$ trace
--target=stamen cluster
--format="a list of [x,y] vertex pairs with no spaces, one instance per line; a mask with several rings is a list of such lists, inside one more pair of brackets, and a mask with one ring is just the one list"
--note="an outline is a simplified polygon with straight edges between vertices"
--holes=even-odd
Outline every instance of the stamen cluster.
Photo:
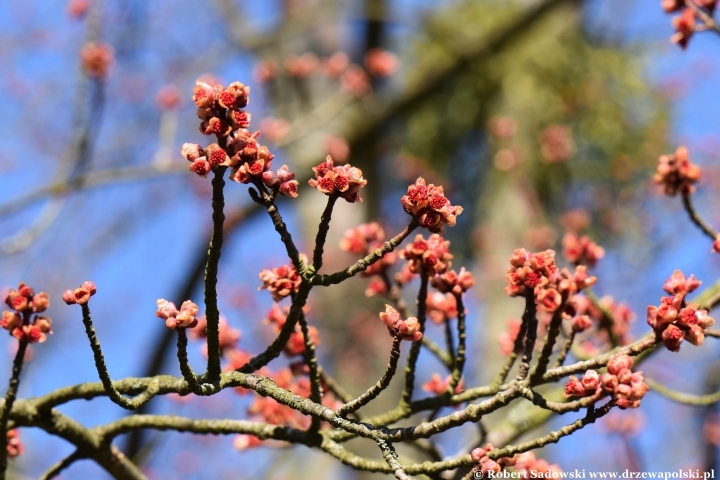
[[404,211],[414,217],[421,226],[426,228],[434,233],[443,233],[446,225],[452,227],[456,225],[456,216],[462,214],[463,208],[459,206],[452,206],[450,202],[445,196],[442,186],[436,186],[432,184],[427,185],[423,177],[419,177],[414,184],[409,186],[406,195],[402,197],[401,201]]
[[656,173],[653,179],[656,184],[660,185],[662,191],[665,195],[674,196],[679,192],[686,194],[691,194],[695,191],[693,184],[698,182],[701,177],[701,170],[699,166],[692,163],[689,157],[688,151],[685,146],[681,146],[676,149],[675,154],[661,155],[658,159],[658,164]]
[[363,178],[361,170],[348,164],[338,166],[334,166],[332,157],[328,155],[325,160],[312,169],[315,174],[315,178],[308,181],[309,185],[322,193],[329,195],[337,195],[345,200],[349,203],[362,202],[362,198],[359,193],[360,189],[366,185],[368,181]]
[[165,323],[168,329],[185,328],[192,328],[198,325],[198,321],[196,317],[198,313],[198,306],[190,300],[185,300],[178,311],[175,304],[164,299],[157,299],[157,307],[156,316],[165,320]]
[[393,307],[386,303],[385,308],[385,312],[381,312],[379,316],[383,323],[386,325],[391,336],[398,336],[403,340],[414,341],[412,342],[419,341],[423,335],[420,329],[420,325],[418,319],[414,317],[410,317],[404,320],[400,318],[400,314]]
[[30,343],[44,343],[47,334],[52,334],[51,320],[48,316],[36,315],[45,311],[49,306],[49,295],[45,292],[35,293],[33,288],[21,282],[16,290],[11,288],[5,299],[5,304],[13,310],[4,310],[0,319],[0,327],[4,328],[16,339]]
[[664,284],[664,290],[671,295],[662,297],[660,306],[647,306],[647,322],[653,329],[657,337],[661,339],[668,350],[678,352],[684,339],[696,346],[702,345],[704,338],[704,331],[715,323],[714,319],[708,316],[706,310],[700,309],[697,303],[686,305],[685,300],[686,295],[698,288],[701,283],[692,275],[687,278],[681,271],[676,270]]

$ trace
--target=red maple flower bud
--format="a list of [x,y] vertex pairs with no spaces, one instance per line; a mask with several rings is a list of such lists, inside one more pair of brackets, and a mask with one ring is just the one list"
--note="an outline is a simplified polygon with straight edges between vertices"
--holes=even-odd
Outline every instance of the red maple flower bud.
[[218,94],[217,98],[219,107],[229,109],[236,108],[240,109],[246,107],[249,101],[250,88],[239,82],[233,82],[228,87]]
[[216,89],[201,80],[196,80],[192,98],[198,108],[207,109],[211,108],[214,106],[217,93]]
[[[660,185],[662,192],[666,195],[673,196],[680,192],[688,194],[692,194],[694,190],[693,184],[697,183],[701,177],[701,172],[700,167],[691,162],[687,148],[679,145],[674,154],[663,155],[659,157],[658,162],[657,171],[653,179],[656,184]],[[692,10],[688,9],[685,11],[693,14]]]
[[80,62],[83,69],[89,76],[101,79],[106,77],[111,66],[114,60],[114,54],[113,50],[109,45],[102,43],[88,43],[80,50]]
[[181,155],[189,161],[193,162],[199,158],[206,156],[201,145],[193,143],[184,143],[181,148]]
[[688,278],[679,270],[675,270],[671,276],[666,281],[663,286],[663,289],[668,293],[672,295],[689,293],[697,289],[702,283],[692,275]]
[[390,76],[395,73],[399,66],[399,62],[397,56],[385,50],[379,48],[375,48],[368,51],[364,60],[369,73],[374,76],[381,77],[385,77]]
[[688,42],[695,30],[695,14],[694,10],[690,8],[687,8],[682,11],[680,15],[672,19],[672,24],[676,31],[676,33],[671,37],[670,41],[673,43],[678,43],[683,49],[687,47]]
[[459,206],[452,206],[449,201],[444,195],[443,187],[431,184],[427,185],[424,179],[420,176],[414,184],[408,187],[407,195],[401,197],[401,203],[405,211],[416,219],[420,225],[428,229],[434,233],[443,233],[446,225],[452,227],[456,225],[456,217],[462,213],[463,209]]
[[614,357],[610,359],[607,365],[607,369],[610,374],[616,375],[622,370],[631,368],[633,364],[633,358],[627,355],[620,355]]
[[201,122],[199,129],[202,134],[207,135],[215,135],[219,137],[225,137],[229,135],[232,131],[232,127],[224,120],[217,117],[212,117],[208,120],[205,120]]
[[96,288],[93,282],[89,281],[86,281],[78,288],[74,290],[66,290],[63,295],[63,299],[67,305],[76,304],[82,305],[88,303],[90,297],[96,293]]
[[7,439],[6,444],[7,454],[9,458],[14,458],[19,456],[24,453],[24,447],[20,440],[19,435],[19,431],[16,429],[11,429],[7,431],[6,438]]
[[591,394],[595,392],[600,384],[600,380],[599,376],[597,372],[593,370],[588,370],[584,375],[581,381],[583,387],[587,393]]
[[302,280],[295,268],[291,265],[285,265],[271,270],[264,269],[259,275],[263,285],[258,289],[267,289],[271,294],[276,302],[280,302],[279,301],[292,293],[297,293]]
[[251,114],[237,109],[230,109],[227,113],[227,120],[233,129],[245,129],[249,127],[251,120]]
[[443,274],[450,268],[453,255],[449,253],[449,248],[450,242],[445,240],[439,234],[431,234],[426,241],[421,234],[417,234],[413,242],[399,252],[400,257],[408,261],[408,267],[411,273],[418,273],[424,269],[425,273],[431,277],[438,274]]
[[432,286],[442,293],[451,293],[458,295],[466,291],[474,285],[475,281],[473,275],[463,267],[462,267],[459,274],[454,270],[450,270],[442,274],[434,276],[431,280]]
[[207,161],[213,166],[227,166],[231,165],[231,160],[226,151],[216,143],[214,143],[205,148],[205,153],[207,157]]
[[194,161],[189,167],[189,171],[190,171],[202,177],[206,177],[211,170],[211,164],[207,161],[206,157],[200,157]]
[[672,13],[680,10],[685,7],[685,0],[662,0],[661,3],[663,10],[667,13]]
[[574,332],[578,333],[584,331],[588,329],[592,326],[592,321],[589,316],[585,315],[580,316],[576,317],[572,320],[572,328]]
[[676,352],[680,350],[680,346],[682,342],[685,337],[685,332],[676,326],[671,324],[662,331],[661,337],[664,344],[667,349],[673,352]]
[[578,397],[582,397],[586,395],[586,391],[584,387],[582,382],[572,375],[565,387],[565,390],[564,394],[565,398]]
[[380,318],[387,327],[391,336],[399,336],[402,340],[415,341],[419,341],[423,335],[420,331],[420,324],[416,317],[410,317],[404,320],[400,319],[400,314],[391,306],[387,304],[385,305],[386,311],[379,314]]
[[579,264],[584,262],[591,267],[595,266],[597,262],[604,256],[605,252],[603,248],[599,246],[587,236],[579,237],[575,232],[567,232],[563,238],[562,244],[563,246],[563,254],[566,260],[572,263]]

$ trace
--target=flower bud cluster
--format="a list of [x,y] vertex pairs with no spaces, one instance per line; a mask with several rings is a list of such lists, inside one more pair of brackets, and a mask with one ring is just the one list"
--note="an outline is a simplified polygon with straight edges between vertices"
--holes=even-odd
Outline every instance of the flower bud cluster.
[[[345,251],[362,256],[363,257],[376,250],[381,248],[385,239],[385,233],[379,223],[375,222],[371,222],[346,231],[340,242],[340,248]],[[377,262],[372,265],[362,273],[365,276],[373,276],[382,274],[386,269],[394,264],[397,260],[397,254],[394,252],[388,252]],[[383,293],[387,290],[383,281],[376,277],[371,284],[371,289],[373,293]]]
[[473,275],[463,267],[462,267],[459,273],[454,270],[450,270],[442,274],[435,275],[430,281],[432,286],[440,292],[445,293],[451,293],[455,295],[459,295],[474,286],[475,282]]
[[263,283],[258,290],[266,289],[270,292],[274,300],[278,302],[289,295],[297,293],[301,284],[302,280],[299,274],[293,265],[284,265],[271,270],[265,269],[260,272],[259,277]]
[[[577,333],[587,330],[594,324],[602,326],[606,321],[605,314],[609,315],[612,322],[612,333],[622,346],[631,342],[630,328],[635,316],[626,303],[617,303],[610,295],[600,298],[597,305],[590,301],[587,296],[578,294],[571,297],[566,304],[565,312],[572,316],[572,328]],[[607,340],[607,330],[599,329],[593,337],[594,340]]]
[[433,233],[443,233],[446,225],[452,227],[456,225],[456,216],[462,214],[463,208],[459,206],[452,206],[450,202],[445,196],[442,186],[436,186],[432,184],[427,185],[423,177],[419,177],[414,184],[408,187],[407,194],[401,198],[402,206],[406,213],[413,216],[420,226],[425,227]]
[[334,166],[332,157],[328,155],[325,160],[315,167],[312,168],[316,178],[308,180],[309,185],[322,193],[329,195],[336,195],[344,199],[349,203],[362,202],[362,199],[359,193],[360,189],[366,185],[368,181],[363,178],[361,170],[348,164],[338,166]]
[[19,433],[18,429],[9,429],[6,435],[7,441],[6,446],[8,458],[14,458],[19,456],[24,453],[24,446],[21,442],[19,437]]
[[506,467],[513,466],[515,465],[517,456],[500,458],[496,461],[489,458],[487,454],[496,448],[491,443],[487,443],[485,447],[473,449],[470,454],[472,459],[477,465],[475,468],[481,471],[485,476],[489,472],[498,473]]
[[226,88],[221,85],[212,86],[197,79],[192,98],[197,108],[197,114],[201,121],[200,132],[206,135],[215,135],[219,141],[204,148],[199,144],[185,143],[182,147],[182,155],[191,163],[189,170],[204,177],[216,166],[232,167],[229,179],[241,183],[262,183],[271,188],[276,188],[281,194],[292,197],[297,197],[298,183],[285,164],[274,175],[271,170],[273,155],[266,146],[259,145],[257,138],[260,132],[252,133],[246,129],[250,126],[251,115],[243,110],[249,102],[250,88],[239,82],[233,82]]
[[634,373],[630,370],[634,361],[627,355],[620,355],[611,359],[607,365],[607,372],[600,376],[595,370],[588,370],[580,381],[575,377],[571,377],[565,388],[565,398],[590,396],[600,392],[610,395],[621,409],[639,407],[641,400],[649,388],[645,383],[641,372]]
[[74,290],[69,289],[64,292],[62,297],[64,302],[69,305],[76,304],[83,305],[88,303],[91,296],[94,296],[96,292],[96,287],[92,281],[86,281],[78,288]]
[[[697,15],[693,8],[687,6],[686,0],[662,0],[661,4],[666,13],[670,13],[679,12],[680,14],[672,19],[673,28],[677,32],[670,38],[671,42],[679,44],[683,49],[686,48],[689,41],[696,29],[695,21]],[[705,8],[710,15],[712,15],[717,5],[717,0],[692,0],[698,7]]]
[[417,318],[412,317],[402,320],[399,313],[393,307],[386,303],[385,308],[385,312],[381,312],[379,316],[383,323],[386,325],[391,336],[398,336],[403,340],[414,341],[412,342],[419,341],[423,335],[420,329],[420,324]]
[[409,244],[399,253],[400,257],[408,261],[408,267],[410,272],[414,274],[420,273],[424,269],[425,273],[431,278],[436,275],[443,274],[452,266],[450,260],[454,257],[449,251],[450,242],[445,240],[439,234],[431,234],[427,240],[421,234],[417,234],[413,242]]
[[696,346],[702,345],[704,338],[704,331],[715,323],[714,319],[708,316],[706,310],[700,309],[697,303],[686,305],[685,300],[686,295],[698,288],[701,283],[692,275],[687,278],[681,271],[676,270],[664,284],[664,290],[671,295],[662,297],[660,306],[647,306],[647,322],[653,329],[657,337],[661,339],[668,350],[678,352],[684,339]]
[[[450,374],[444,379],[441,378],[440,374],[434,373],[429,381],[422,385],[423,390],[436,395],[441,395],[445,393],[450,384],[451,378]],[[455,388],[454,393],[457,394],[461,393],[464,389],[464,382],[462,378]]]
[[681,146],[676,149],[675,154],[661,155],[658,159],[658,164],[656,172],[653,178],[654,182],[661,187],[662,192],[666,195],[670,196],[674,196],[679,192],[686,194],[691,194],[695,191],[693,184],[697,183],[701,177],[701,170],[699,166],[691,162],[686,146]]
[[36,314],[46,311],[49,306],[49,295],[45,292],[35,293],[33,288],[21,282],[16,290],[11,288],[5,299],[5,304],[13,310],[3,310],[0,320],[0,327],[4,328],[16,339],[30,343],[41,343],[45,341],[47,334],[52,334],[50,317]]
[[168,329],[185,328],[192,328],[198,325],[198,321],[196,317],[198,313],[198,306],[190,300],[184,301],[179,311],[175,304],[164,299],[157,299],[157,307],[156,316],[165,320],[165,323]]
[[429,293],[426,299],[426,304],[427,316],[436,324],[440,324],[458,316],[458,314],[456,297],[452,294],[449,293],[445,294],[438,292]]
[[111,46],[105,43],[96,43],[92,42],[84,45],[80,52],[80,65],[88,76],[98,79],[104,79],[108,75],[110,68],[114,61],[114,52]]
[[563,238],[562,242],[564,258],[569,262],[578,265],[585,264],[591,267],[595,266],[597,262],[604,256],[605,252],[603,248],[599,246],[587,236],[579,236],[573,232],[567,232]]
[[633,363],[632,357],[625,355],[621,355],[611,359],[607,365],[607,372],[601,376],[601,384],[603,391],[610,393],[617,405],[622,409],[639,407],[640,401],[649,390],[649,386],[644,383],[644,379],[641,372],[632,373],[630,369]]
[[537,459],[534,451],[529,451],[515,456],[515,463],[514,468],[519,474],[521,478],[561,478],[563,472],[557,464],[549,464],[545,459]]
[[587,274],[586,267],[581,265],[576,267],[573,273],[566,269],[558,270],[555,261],[555,251],[549,250],[533,254],[528,252],[524,249],[516,249],[510,259],[510,266],[506,275],[508,285],[504,291],[511,296],[524,295],[530,288],[534,293],[538,306],[548,313],[553,313],[563,306],[569,297],[593,285],[597,279]]

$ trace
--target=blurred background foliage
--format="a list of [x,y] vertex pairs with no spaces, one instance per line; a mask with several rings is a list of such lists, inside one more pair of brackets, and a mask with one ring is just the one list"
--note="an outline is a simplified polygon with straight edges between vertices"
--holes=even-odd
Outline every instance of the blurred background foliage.
[[[640,317],[635,332],[644,332],[643,306],[657,301],[662,281],[675,268],[688,268],[710,284],[718,265],[674,203],[650,196],[649,180],[658,155],[673,149],[678,137],[700,152],[710,192],[717,184],[713,113],[700,108],[713,90],[697,78],[713,75],[712,39],[698,39],[686,56],[663,46],[672,31],[657,2],[649,0],[361,0],[207,1],[187,0],[94,0],[84,18],[72,18],[61,3],[13,2],[0,9],[6,28],[0,35],[0,50],[6,62],[0,76],[3,140],[0,144],[1,284],[8,287],[22,280],[51,293],[55,335],[35,351],[20,392],[26,397],[97,378],[79,321],[57,303],[63,290],[90,278],[99,286],[94,315],[115,378],[176,372],[172,339],[153,315],[155,298],[200,300],[202,271],[210,225],[209,182],[188,174],[178,147],[184,142],[202,142],[189,93],[196,78],[204,75],[251,85],[252,124],[276,156],[276,166],[287,163],[303,184],[326,154],[345,155],[369,180],[362,205],[339,205],[330,234],[326,268],[333,271],[354,259],[336,248],[343,231],[369,219],[380,219],[390,235],[407,221],[398,199],[417,175],[444,186],[453,202],[466,208],[455,229],[448,230],[457,266],[468,266],[479,280],[470,298],[468,385],[488,381],[501,363],[497,338],[522,311],[518,302],[502,294],[508,255],[516,248],[558,249],[565,228],[585,230],[609,251],[598,272],[598,290],[630,303]],[[231,439],[153,433],[127,436],[120,447],[143,464],[153,478],[374,478],[300,447],[235,452]],[[648,427],[636,437],[609,426],[576,437],[598,448],[573,447],[575,437],[539,454],[566,469],[669,469],[716,462],[714,444],[695,433],[711,414],[652,400],[643,403]],[[227,185],[228,240],[221,264],[222,311],[243,334],[241,348],[257,353],[273,336],[261,321],[271,304],[268,294],[257,294],[257,271],[284,263],[283,251],[267,219],[258,216],[241,185]],[[310,322],[320,330],[320,361],[354,395],[364,391],[384,370],[390,340],[375,316],[385,301],[364,296],[367,280],[359,279],[311,297]],[[158,398],[151,411],[202,417],[244,418],[249,399],[230,394],[181,402]],[[55,438],[23,431],[28,453],[14,463],[17,478],[34,478],[70,449]],[[378,48],[394,52],[400,67],[388,77],[356,70],[355,82],[323,73],[327,59],[340,50],[360,70],[368,53]],[[295,203],[282,203],[283,214],[306,252],[314,236],[324,198],[305,187]],[[687,390],[714,383],[709,353],[683,352],[686,371],[658,355],[657,372],[679,371]],[[88,41],[108,42],[116,57],[106,80],[92,80],[78,68],[78,50]],[[540,418],[516,407],[483,423],[490,439],[508,442]],[[104,399],[61,408],[85,424],[100,424],[125,414]],[[466,450],[479,440],[477,426],[440,435],[440,449],[447,455]],[[674,449],[657,443],[671,415],[683,421],[677,430],[696,439]],[[67,478],[101,478],[101,471],[88,462],[74,465]],[[375,414],[394,405],[399,391],[396,384],[367,410]],[[435,359],[422,353],[418,385],[441,369]],[[169,109],[158,92],[179,91],[180,104]],[[376,457],[375,447],[355,440],[353,450]],[[427,458],[420,452],[402,447],[400,454],[416,460]],[[442,338],[442,331],[431,324],[428,334]],[[203,362],[198,346],[190,360]],[[701,209],[713,204],[700,195]],[[413,283],[405,297],[413,303]]]

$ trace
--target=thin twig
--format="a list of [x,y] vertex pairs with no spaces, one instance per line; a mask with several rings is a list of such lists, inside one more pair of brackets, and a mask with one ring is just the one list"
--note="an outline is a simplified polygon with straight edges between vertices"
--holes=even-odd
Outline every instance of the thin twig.
[[[0,444],[3,448],[0,448],[0,480],[4,480],[7,467],[7,457],[8,453],[6,448],[7,442],[8,422],[17,394],[20,382],[20,377],[28,345],[28,341],[23,339],[18,342],[18,348],[13,363],[12,373],[5,399],[4,405],[0,413]],[[30,316],[25,314],[25,320]]]
[[[420,351],[421,342],[413,342],[407,357],[405,371],[405,385],[400,403],[403,404],[408,404],[411,402],[414,385],[416,366]],[[420,325],[420,330],[424,335],[426,317],[428,281],[428,275],[423,267],[420,274],[421,282],[417,298],[417,318]]]
[[411,480],[411,477],[406,474],[399,462],[394,447],[389,443],[379,439],[376,443],[380,449],[384,458],[393,471],[393,473],[397,480]]
[[720,401],[720,391],[714,393],[702,395],[697,395],[684,393],[673,390],[652,379],[646,378],[645,381],[651,389],[676,402],[688,405],[697,406],[706,406],[711,405]]
[[[304,340],[304,351],[303,353],[306,365],[308,366],[308,371],[311,387],[311,392],[310,399],[316,403],[321,404],[323,395],[316,352],[316,347],[310,335],[308,323],[303,312],[299,317],[299,322]],[[316,432],[320,429],[321,421],[317,418],[313,417],[309,431]]]
[[205,314],[206,318],[207,350],[208,354],[207,371],[208,380],[215,382],[219,378],[221,371],[221,355],[219,335],[219,312],[217,302],[217,285],[218,267],[223,241],[223,226],[225,218],[224,211],[224,189],[225,181],[223,177],[227,167],[216,167],[212,181],[212,209],[213,231],[208,251],[208,258],[205,273],[204,298],[206,310]]
[[81,305],[82,311],[83,321],[94,357],[96,368],[105,391],[110,399],[115,403],[123,408],[130,410],[134,410],[154,397],[159,391],[159,380],[155,379],[150,381],[146,386],[145,390],[133,399],[129,399],[123,396],[114,386],[106,365],[99,340],[98,341],[93,325],[88,303]]
[[336,194],[329,195],[326,207],[322,215],[317,234],[315,243],[315,247],[313,255],[313,268],[315,272],[318,272],[322,266],[323,262],[323,251],[331,219],[333,209],[338,197]]
[[[713,241],[715,241],[718,234],[699,214],[695,208],[690,194],[682,191],[682,199],[683,205],[691,220],[699,229]],[[692,1],[690,0],[686,3],[692,6]]]
[[340,283],[355,275],[364,271],[381,259],[388,253],[392,251],[413,231],[419,226],[414,218],[411,223],[399,234],[383,244],[383,246],[372,252],[362,259],[358,260],[355,264],[345,270],[328,275],[318,275],[314,277],[313,282],[314,285],[328,286]]
[[359,397],[341,406],[335,413],[339,416],[344,417],[366,405],[378,396],[384,390],[388,387],[396,371],[400,355],[400,348],[401,340],[399,336],[394,336],[392,344],[389,363],[384,374],[380,380]]

